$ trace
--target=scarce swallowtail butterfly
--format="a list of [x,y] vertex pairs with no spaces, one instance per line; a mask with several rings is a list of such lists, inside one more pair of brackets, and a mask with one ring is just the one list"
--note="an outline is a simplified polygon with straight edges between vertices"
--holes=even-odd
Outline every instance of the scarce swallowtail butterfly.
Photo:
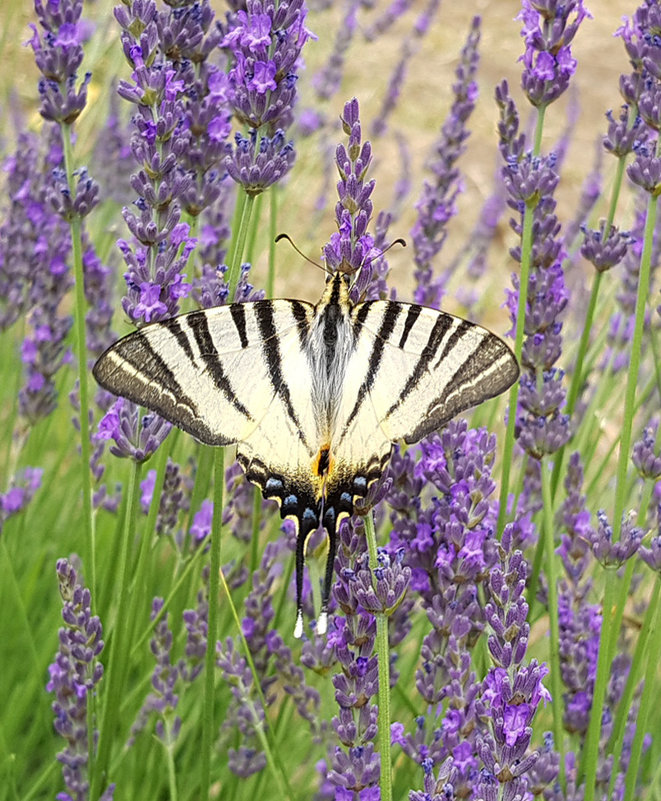
[[455,415],[508,389],[518,376],[518,365],[509,347],[495,335],[473,323],[421,305],[385,300],[351,302],[349,277],[340,270],[330,275],[319,303],[282,299],[238,303],[197,311],[146,326],[115,343],[99,359],[92,370],[100,386],[148,408],[209,446],[237,445],[237,458],[249,480],[258,486],[265,497],[279,502],[282,517],[292,518],[297,524],[296,567],[297,615],[295,637],[303,632],[302,599],[304,557],[307,538],[322,525],[328,534],[329,546],[317,633],[325,633],[339,521],[354,513],[354,505],[385,472],[394,442],[414,443],[442,426]]

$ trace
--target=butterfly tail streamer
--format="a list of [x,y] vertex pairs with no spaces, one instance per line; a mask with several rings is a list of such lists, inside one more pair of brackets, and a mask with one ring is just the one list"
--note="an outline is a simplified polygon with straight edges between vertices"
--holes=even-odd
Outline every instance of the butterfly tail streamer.
[[323,518],[323,523],[328,535],[329,543],[322,594],[322,598],[320,614],[317,623],[316,631],[320,635],[324,635],[327,630],[328,611],[332,582],[334,574],[334,567],[337,545],[337,517],[335,509],[331,507],[325,510]]
[[297,525],[296,556],[296,604],[297,610],[294,637],[298,639],[302,637],[304,625],[303,620],[303,582],[306,544],[310,535],[316,531],[319,525],[319,519],[317,514],[312,509],[308,507],[296,517]]

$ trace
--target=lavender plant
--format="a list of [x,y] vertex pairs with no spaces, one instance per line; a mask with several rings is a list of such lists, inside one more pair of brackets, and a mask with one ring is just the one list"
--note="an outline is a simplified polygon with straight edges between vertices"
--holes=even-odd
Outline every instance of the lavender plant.
[[[554,801],[654,798],[661,792],[659,683],[661,591],[661,500],[658,242],[661,19],[660,0],[616,0],[587,7],[583,0],[524,0],[507,13],[487,5],[481,20],[460,4],[267,0],[213,4],[205,0],[122,0],[113,11],[81,0],[36,0],[29,14],[0,9],[6,72],[0,78],[4,191],[0,227],[0,551],[1,637],[6,646],[0,685],[1,785],[8,797],[107,801],[111,798],[277,798],[360,801],[545,798]],[[192,309],[273,296],[320,296],[317,272],[271,240],[284,229],[307,254],[321,245],[325,267],[356,275],[352,300],[399,297],[466,313],[502,335],[508,328],[523,371],[508,403],[494,400],[415,446],[396,445],[387,473],[356,515],[339,528],[327,635],[307,626],[302,642],[291,637],[295,609],[294,528],[248,483],[229,451],[212,453],[128,401],[87,389],[90,366],[119,333]],[[318,609],[326,539],[321,531],[309,541],[303,600],[307,619]],[[409,229],[412,248],[385,249]]]

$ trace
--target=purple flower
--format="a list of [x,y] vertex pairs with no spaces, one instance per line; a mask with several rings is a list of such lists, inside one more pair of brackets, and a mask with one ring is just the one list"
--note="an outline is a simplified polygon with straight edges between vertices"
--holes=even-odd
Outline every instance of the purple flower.
[[130,458],[138,462],[146,461],[156,451],[171,429],[171,424],[152,413],[145,413],[139,421],[138,406],[123,398],[118,398],[114,404],[99,422],[96,437],[102,440],[112,439],[115,443],[110,449],[111,453],[119,457]]
[[639,554],[642,560],[654,571],[661,574],[661,534],[658,534],[648,541],[649,547],[641,546],[639,549]]
[[[167,746],[171,746],[177,739],[181,726],[181,718],[174,714],[180,698],[174,690],[180,678],[180,665],[173,663],[171,656],[173,641],[173,635],[168,624],[168,615],[167,613],[156,622],[153,636],[150,641],[150,647],[156,663],[152,676],[152,690],[145,700],[131,729],[131,735],[128,745],[132,745],[140,732],[144,729],[153,713],[158,717],[154,733]],[[163,598],[153,598],[150,620],[154,620],[163,607]]]
[[604,511],[600,510],[597,514],[598,530],[589,532],[591,548],[596,559],[605,567],[620,567],[637,552],[643,537],[644,532],[633,524],[634,514],[623,514],[621,529],[621,536],[618,542],[612,542],[612,528]]
[[[515,431],[520,445],[535,459],[541,460],[544,455],[556,452],[569,440],[569,417],[561,411],[564,401],[563,372],[554,367],[562,349],[562,315],[568,300],[562,264],[565,254],[553,193],[559,180],[554,156],[538,157],[524,151],[525,139],[518,134],[518,116],[507,85],[504,81],[495,94],[500,110],[501,151],[506,161],[501,173],[509,194],[508,205],[519,214],[510,223],[519,237],[522,232],[523,216],[526,210],[533,215],[534,231],[525,316],[525,336],[522,352],[522,369]],[[513,276],[514,291],[508,291],[507,304],[515,331],[517,321],[519,284],[517,276]],[[518,244],[511,252],[516,261],[521,260],[521,248]],[[530,493],[533,488],[529,486],[525,492]]]
[[377,787],[379,778],[379,760],[373,745],[377,732],[377,706],[371,700],[377,693],[377,660],[374,650],[376,631],[376,619],[361,607],[358,598],[360,584],[357,577],[363,569],[366,556],[366,541],[361,522],[342,524],[339,529],[339,540],[335,566],[338,579],[333,588],[333,596],[343,616],[336,615],[331,621],[330,632],[335,628],[334,647],[339,672],[332,677],[339,710],[332,723],[340,744],[330,748],[326,777],[334,788],[357,792]]
[[260,138],[258,143],[256,130],[252,130],[248,139],[237,132],[235,136],[236,145],[231,155],[226,156],[224,164],[231,178],[242,187],[249,196],[255,196],[283,178],[292,167],[295,159],[295,153],[292,141],[286,142],[284,132],[278,128],[273,137],[264,136]]
[[566,498],[559,512],[559,518],[562,522],[564,530],[561,535],[561,543],[556,551],[561,557],[565,571],[576,592],[578,599],[582,600],[585,593],[584,589],[578,590],[578,586],[585,587],[590,586],[587,569],[590,562],[589,542],[593,535],[590,519],[590,514],[586,507],[586,498],[581,493],[583,482],[583,471],[579,453],[575,451],[570,458],[565,479]]
[[404,557],[404,552],[402,548],[392,561],[385,550],[381,549],[378,554],[379,566],[372,571],[369,567],[366,559],[359,560],[353,579],[355,584],[352,588],[358,602],[363,609],[373,615],[381,613],[389,616],[394,613],[404,599],[410,581],[411,569],[402,565]]
[[41,485],[43,469],[26,467],[10,479],[8,489],[4,494],[0,493],[0,533],[6,520],[19,513],[26,508]]
[[190,181],[179,192],[178,199],[186,213],[194,218],[201,214],[207,215],[223,205],[232,187],[222,168],[223,159],[229,149],[228,139],[231,129],[230,91],[228,75],[213,63],[212,57],[222,38],[222,32],[209,1],[205,0],[180,7],[168,14],[166,27],[161,34],[173,67],[173,77],[168,86],[168,93],[174,101],[180,96],[184,97],[182,126],[187,132],[187,147],[177,154],[179,169],[188,175]]
[[205,498],[200,508],[195,514],[193,520],[190,530],[190,534],[196,543],[199,543],[209,536],[212,527],[213,507],[213,503]]
[[572,56],[570,45],[582,21],[590,15],[583,5],[583,0],[548,0],[541,4],[528,0],[523,0],[523,8],[517,18],[521,20],[523,26],[521,34],[525,41],[526,48],[521,60],[524,65],[522,80],[522,87],[530,102],[535,106],[545,106],[557,99],[567,88],[578,63]]
[[[158,535],[172,537],[176,546],[180,548],[184,546],[184,539],[182,531],[178,527],[179,519],[182,512],[187,512],[190,506],[190,497],[192,490],[192,481],[182,473],[181,466],[169,459],[166,465],[155,528]],[[142,513],[147,514],[153,499],[153,493],[156,476],[156,470],[150,470],[140,485],[142,493],[141,500]]]
[[412,4],[412,0],[393,0],[386,9],[382,11],[375,21],[364,31],[365,38],[370,42],[386,31],[405,13]]
[[202,572],[204,587],[198,591],[196,608],[184,610],[182,617],[187,633],[185,652],[185,656],[179,663],[180,674],[186,682],[191,683],[202,671],[206,654],[208,627],[208,587],[209,569],[206,565]]
[[339,90],[344,72],[346,55],[354,37],[357,26],[357,13],[360,4],[358,0],[351,0],[345,4],[344,13],[336,34],[333,48],[326,64],[312,77],[312,84],[320,100],[328,100]]
[[367,141],[363,143],[358,100],[354,99],[344,105],[342,121],[344,131],[348,138],[347,146],[340,144],[336,150],[336,162],[340,177],[337,186],[339,199],[335,207],[335,216],[338,232],[332,235],[328,244],[323,247],[323,257],[328,269],[334,272],[339,270],[357,278],[351,289],[351,299],[356,301],[367,292],[372,276],[371,254],[373,250],[374,240],[368,229],[374,207],[370,198],[374,188],[374,180],[364,181],[371,161],[371,144]]
[[228,49],[233,63],[228,74],[229,82],[228,95],[233,112],[240,123],[262,134],[272,136],[277,130],[289,127],[292,121],[292,111],[296,98],[296,83],[301,51],[311,34],[305,27],[306,9],[304,0],[284,0],[277,5],[256,0],[248,0],[245,7],[231,20],[229,29],[221,44]]
[[622,107],[618,121],[614,119],[612,112],[608,111],[606,115],[609,122],[608,133],[604,138],[603,143],[605,150],[618,157],[626,156],[631,152],[637,150],[646,143],[649,136],[648,129],[644,126],[641,118],[636,116],[631,124],[630,117],[630,108],[626,104]]
[[56,408],[58,400],[55,383],[57,372],[71,358],[65,340],[73,322],[63,301],[71,285],[68,264],[70,248],[69,226],[53,211],[51,204],[53,170],[60,167],[62,156],[59,130],[49,123],[43,128],[41,140],[34,134],[20,134],[16,151],[5,160],[4,169],[8,176],[9,201],[0,230],[0,330],[6,329],[28,311],[26,335],[21,348],[24,370],[24,383],[19,392],[19,410],[26,423],[33,424],[47,416]]
[[632,451],[632,460],[641,477],[655,481],[661,478],[661,455],[657,455],[656,441],[659,423],[658,420],[654,420],[649,426],[644,429],[641,439],[634,443]]
[[513,549],[510,535],[506,530],[499,548],[500,562],[490,573],[488,585],[490,598],[485,608],[485,615],[491,632],[488,638],[489,652],[495,664],[485,677],[478,705],[480,717],[488,722],[488,732],[477,736],[477,749],[486,771],[481,776],[477,786],[496,778],[507,797],[524,796],[530,785],[530,780],[527,775],[538,759],[538,752],[530,750],[533,719],[540,703],[552,700],[542,681],[549,669],[533,660],[525,664],[529,630],[527,620],[528,606],[523,595],[528,568],[521,552]]
[[72,195],[65,171],[57,167],[51,172],[52,181],[49,189],[48,198],[51,206],[59,216],[68,221],[77,218],[82,218],[89,214],[98,202],[99,186],[89,175],[86,168],[82,167],[72,173],[75,184],[75,193]]
[[[181,223],[181,205],[194,216],[219,197],[220,176],[217,167],[225,152],[218,121],[214,122],[216,139],[208,136],[208,125],[219,116],[219,108],[209,94],[210,69],[202,65],[197,80],[190,59],[204,60],[207,45],[212,48],[218,40],[217,33],[206,33],[214,16],[206,2],[180,11],[173,9],[157,12],[154,0],[115,7],[115,16],[122,30],[121,37],[125,55],[133,69],[132,82],[120,81],[118,89],[120,96],[137,106],[133,119],[130,147],[138,168],[131,177],[131,187],[137,195],[133,211],[125,206],[123,216],[135,243],[119,240],[118,244],[128,268],[125,274],[127,294],[122,301],[123,310],[135,322],[160,320],[178,313],[180,299],[188,294],[189,286],[182,281],[187,261],[198,240],[189,236],[189,225]],[[195,96],[195,102],[184,99],[186,91]],[[177,39],[179,50],[170,46]]]
[[641,145],[636,154],[634,161],[627,168],[627,174],[632,182],[640,187],[654,197],[657,197],[661,192],[661,158],[657,157],[655,151],[647,145]]
[[[412,569],[411,589],[422,596],[431,628],[422,643],[420,666],[416,673],[416,689],[429,709],[438,709],[437,713],[418,719],[414,730],[403,737],[405,753],[422,766],[430,769],[443,764],[450,757],[454,758],[454,789],[460,796],[474,786],[478,767],[476,739],[478,720],[476,706],[480,688],[471,660],[471,649],[484,628],[484,617],[480,602],[481,588],[497,560],[493,532],[495,525],[495,505],[490,499],[496,487],[490,475],[496,439],[484,429],[469,429],[464,421],[452,421],[443,432],[422,442],[420,463],[414,464],[411,449],[402,461],[396,454],[388,472],[394,483],[387,499],[394,508],[390,550],[391,556],[402,547],[405,561]],[[424,480],[436,495],[424,504],[421,499]]]
[[[623,259],[623,269],[621,273],[621,285],[616,297],[619,309],[611,315],[608,340],[612,350],[609,356],[612,362],[611,368],[614,372],[624,369],[628,366],[630,357],[631,338],[633,333],[638,282],[643,243],[646,215],[644,211],[640,210],[634,215],[634,220],[631,231],[631,243]],[[657,245],[654,245],[652,259],[656,260]]]
[[605,230],[605,221],[601,219],[599,230],[589,230],[585,227],[582,228],[585,238],[581,250],[581,255],[586,259],[591,262],[598,272],[603,272],[618,264],[625,257],[628,247],[633,240],[628,232],[620,232],[615,225],[611,225],[608,234]]
[[245,778],[262,770],[266,765],[266,756],[262,751],[255,748],[257,741],[256,727],[264,725],[264,710],[255,693],[252,673],[244,657],[239,655],[231,638],[227,638],[224,644],[217,643],[217,666],[221,670],[224,680],[231,689],[234,703],[230,705],[222,725],[222,730],[230,730],[237,727],[243,744],[236,748],[230,748],[228,752],[228,766],[238,777]]
[[[66,789],[72,798],[83,798],[89,790],[88,776],[89,736],[96,737],[96,732],[88,732],[88,699],[103,676],[103,664],[98,660],[104,646],[101,624],[99,618],[91,614],[91,592],[79,582],[76,570],[67,559],[59,559],[56,566],[61,598],[63,602],[62,617],[66,626],[59,629],[59,645],[54,661],[49,667],[49,681],[45,688],[55,696],[52,706],[55,716],[54,729],[66,742],[66,747],[56,756],[63,766],[62,772]],[[103,798],[112,799],[112,789],[108,788]]]
[[[400,58],[392,70],[380,111],[372,124],[372,131],[374,136],[380,136],[385,132],[388,120],[396,106],[405,77],[409,62],[420,46],[419,42],[429,30],[431,21],[441,3],[433,2],[428,4],[426,11],[422,13],[412,27],[410,35],[403,39],[400,51]],[[391,25],[409,3],[395,0],[382,16],[364,35],[368,40]]]
[[85,106],[87,98],[87,86],[92,76],[89,72],[77,86],[77,71],[83,60],[82,44],[85,27],[79,22],[83,7],[82,0],[62,0],[56,3],[35,0],[35,8],[42,31],[41,37],[36,25],[30,24],[33,34],[28,43],[32,48],[37,66],[44,76],[39,82],[39,93],[41,97],[40,113],[45,119],[69,125],[75,121]]

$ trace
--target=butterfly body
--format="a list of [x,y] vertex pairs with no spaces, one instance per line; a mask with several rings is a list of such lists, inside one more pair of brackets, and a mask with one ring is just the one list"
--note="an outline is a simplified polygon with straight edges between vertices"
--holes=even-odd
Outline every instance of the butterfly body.
[[330,545],[317,630],[324,633],[339,521],[353,513],[356,500],[366,496],[370,486],[384,474],[394,441],[416,442],[465,409],[499,393],[511,385],[518,375],[518,366],[508,347],[496,336],[475,324],[420,305],[383,300],[351,303],[347,276],[339,272],[332,274],[317,305],[297,300],[264,300],[197,311],[144,327],[114,344],[97,362],[93,371],[101,386],[150,408],[210,446],[237,443],[237,458],[249,479],[260,487],[264,496],[278,501],[282,516],[294,519],[298,527],[296,556],[298,613],[295,635],[302,634],[301,594],[306,538],[321,525],[327,530]]

